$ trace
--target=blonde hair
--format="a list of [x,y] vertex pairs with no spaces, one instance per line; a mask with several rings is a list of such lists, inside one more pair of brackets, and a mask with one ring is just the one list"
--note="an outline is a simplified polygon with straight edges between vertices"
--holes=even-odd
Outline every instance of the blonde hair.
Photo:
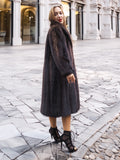
[[57,6],[53,6],[50,11],[49,14],[49,20],[51,23],[54,19],[55,21],[54,11],[56,7],[59,7],[61,10],[63,14],[63,24],[66,29],[66,17],[65,17],[62,5],[55,5]]

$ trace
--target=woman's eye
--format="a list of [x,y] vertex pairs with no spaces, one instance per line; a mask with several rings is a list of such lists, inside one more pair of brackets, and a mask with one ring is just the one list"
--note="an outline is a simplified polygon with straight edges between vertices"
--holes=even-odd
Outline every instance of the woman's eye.
[[58,13],[61,14],[62,14],[62,12]]
[[57,13],[54,13],[54,16],[57,16]]

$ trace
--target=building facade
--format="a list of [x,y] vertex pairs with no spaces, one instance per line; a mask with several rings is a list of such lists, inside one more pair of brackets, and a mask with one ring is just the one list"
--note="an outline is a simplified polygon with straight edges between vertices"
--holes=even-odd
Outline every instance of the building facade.
[[37,44],[45,42],[46,35],[49,28],[49,24],[48,17],[50,8],[54,5],[60,4],[60,2],[63,6],[66,18],[67,27],[71,35],[73,40],[95,39],[112,38],[120,38],[120,0],[0,0],[0,45],[12,45],[33,44]]

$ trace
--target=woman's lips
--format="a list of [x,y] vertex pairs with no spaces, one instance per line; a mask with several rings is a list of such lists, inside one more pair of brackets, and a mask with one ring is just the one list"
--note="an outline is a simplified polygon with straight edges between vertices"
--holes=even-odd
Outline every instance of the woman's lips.
[[62,19],[59,19],[59,22],[62,22]]

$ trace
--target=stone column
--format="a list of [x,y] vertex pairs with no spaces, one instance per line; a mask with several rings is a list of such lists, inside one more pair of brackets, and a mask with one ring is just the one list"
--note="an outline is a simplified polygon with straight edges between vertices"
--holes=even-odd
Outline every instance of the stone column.
[[119,19],[118,17],[119,21],[118,19],[119,31],[118,36],[120,39],[120,0],[119,1],[117,5],[117,11],[119,14]]
[[90,14],[89,16],[90,8],[89,3],[87,3],[83,8],[83,18],[84,16],[83,25],[83,35],[84,33],[83,38],[84,39],[89,39],[89,18]]
[[102,23],[103,21],[102,25],[101,34],[101,38],[112,38],[112,32],[113,32],[111,28],[111,8],[109,7],[105,8],[107,7],[103,8],[103,11],[104,15],[103,13]]
[[39,5],[39,43],[45,43],[45,28],[44,30],[45,26],[45,12],[44,14],[45,10],[45,6],[46,8],[44,0],[40,0]]
[[98,29],[98,9],[97,4],[91,4],[90,8],[90,12],[89,27],[89,38],[92,39],[100,39],[100,37]]
[[38,13],[38,4],[39,6],[38,1],[35,6],[36,7],[35,18],[35,43],[38,43],[39,39],[38,41],[38,29],[39,31],[38,24],[39,23],[38,16],[39,16]]
[[[120,36],[120,12],[119,13],[119,38]],[[120,6],[119,9],[120,10]]]
[[71,32],[72,40],[77,40],[76,31],[76,15],[75,14],[76,10],[76,6],[75,2],[71,2]]
[[22,41],[20,36],[21,32],[20,34],[21,28],[21,0],[13,0],[13,33],[12,44],[15,45],[22,45]]

